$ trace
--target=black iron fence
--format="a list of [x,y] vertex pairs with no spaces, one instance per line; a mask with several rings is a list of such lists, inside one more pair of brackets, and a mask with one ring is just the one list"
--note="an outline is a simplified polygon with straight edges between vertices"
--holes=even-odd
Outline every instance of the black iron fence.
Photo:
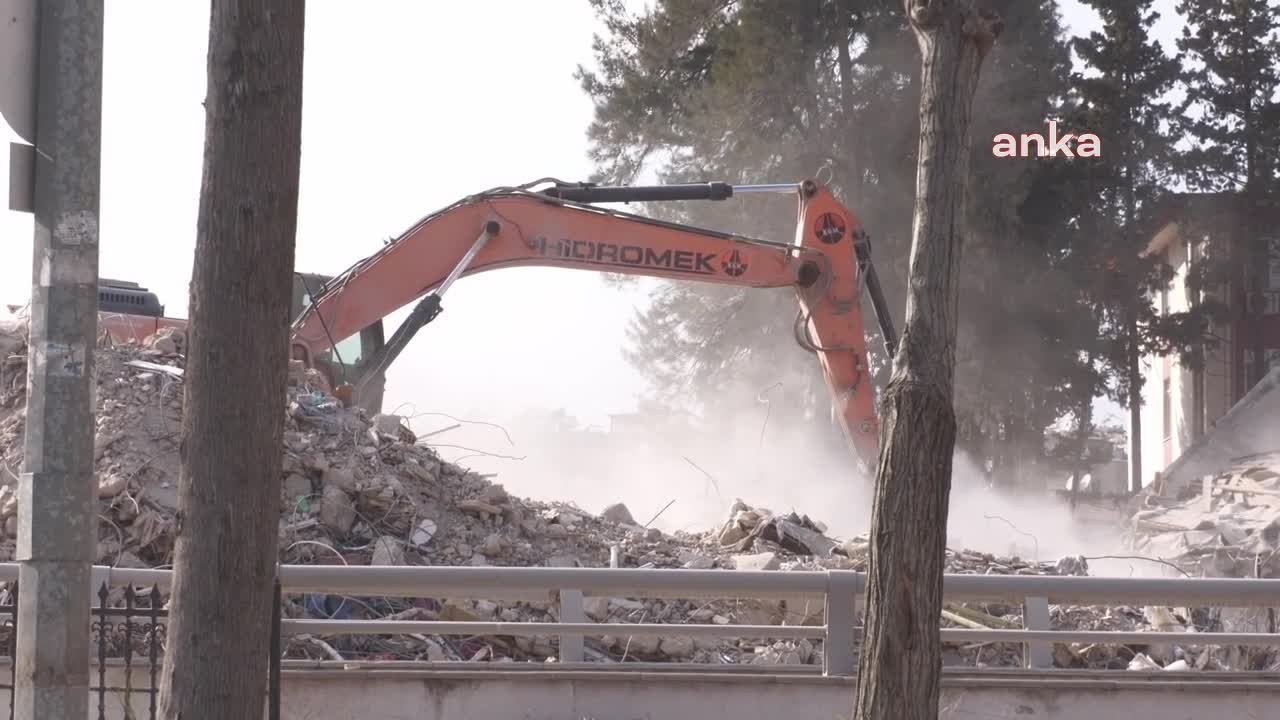
[[[113,591],[104,583],[97,593],[99,606],[91,609],[90,632],[97,660],[96,682],[91,682],[90,691],[96,704],[98,720],[107,720],[108,701],[129,709],[121,713],[124,717],[138,717],[139,696],[145,696],[146,717],[154,720],[157,716],[158,689],[167,616],[158,586],[142,593],[130,585]],[[7,683],[0,685],[9,695],[9,719],[15,719],[15,700],[17,616],[18,584],[14,583],[9,591],[0,592],[0,615],[6,618],[0,626],[5,635],[4,644],[11,663]],[[108,682],[108,670],[118,666],[119,672],[111,672],[113,682]],[[147,682],[139,687],[139,673],[145,674]]]
[[[113,717],[157,719],[159,691],[168,615],[159,587],[154,585],[148,592],[129,586],[112,589],[104,583],[97,592],[98,606],[91,609],[90,631],[96,658],[96,679],[90,683],[91,696],[96,705],[98,720],[107,720],[109,706],[122,708]],[[18,584],[14,582],[8,589],[0,589],[0,645],[4,647],[10,662],[10,671],[0,686],[9,695],[8,719],[15,720],[16,643],[18,618],[17,611]],[[272,626],[271,644],[269,718],[276,720],[280,717],[280,586],[277,579],[274,590],[275,617]]]

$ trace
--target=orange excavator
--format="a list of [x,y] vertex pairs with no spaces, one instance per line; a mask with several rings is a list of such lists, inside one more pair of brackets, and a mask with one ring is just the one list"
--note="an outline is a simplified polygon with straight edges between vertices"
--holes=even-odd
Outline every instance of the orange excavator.
[[[795,331],[799,345],[817,354],[838,409],[837,419],[861,457],[874,464],[878,427],[867,357],[860,294],[868,290],[890,355],[898,344],[870,255],[869,241],[858,219],[823,186],[811,180],[792,184],[738,185],[716,183],[646,186],[606,186],[545,180],[522,186],[499,188],[470,196],[425,217],[396,239],[325,284],[294,322],[291,357],[315,368],[331,360],[325,352],[414,300],[419,303],[392,336],[363,359],[354,377],[340,378],[331,370],[323,371],[358,403],[369,384],[381,395],[382,375],[415,334],[441,312],[441,300],[455,281],[464,276],[507,267],[550,266],[761,288],[794,287],[800,302]],[[798,202],[796,234],[792,242],[764,241],[598,207],[602,203],[691,201],[721,201],[754,193],[794,194]]]
[[[798,344],[816,354],[836,403],[836,419],[860,457],[870,465],[875,463],[878,429],[861,306],[863,290],[869,294],[889,356],[896,350],[897,338],[870,255],[870,242],[857,217],[817,181],[762,185],[733,185],[719,182],[647,186],[605,186],[548,179],[513,187],[501,187],[470,196],[425,217],[376,252],[335,276],[297,275],[290,357],[320,371],[336,397],[376,413],[380,408],[386,371],[415,335],[441,312],[445,294],[460,277],[507,267],[548,266],[758,288],[794,287],[800,304],[795,325]],[[611,203],[690,201],[721,201],[757,193],[793,194],[798,202],[795,238],[790,242],[759,240],[599,207]],[[416,300],[415,308],[389,338],[384,338],[382,319]],[[141,326],[155,328],[184,322],[157,317]],[[138,324],[131,317],[126,324],[136,338]],[[122,327],[118,318],[107,325]]]

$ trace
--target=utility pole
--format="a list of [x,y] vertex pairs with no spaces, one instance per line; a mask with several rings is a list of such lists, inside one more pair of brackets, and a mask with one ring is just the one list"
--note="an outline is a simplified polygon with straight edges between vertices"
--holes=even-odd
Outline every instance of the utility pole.
[[24,464],[19,486],[17,558],[20,562],[14,692],[16,717],[28,720],[87,717],[89,707],[91,575],[97,540],[93,388],[97,319],[98,240],[104,8],[100,0],[42,0],[39,4],[34,187],[34,251]]

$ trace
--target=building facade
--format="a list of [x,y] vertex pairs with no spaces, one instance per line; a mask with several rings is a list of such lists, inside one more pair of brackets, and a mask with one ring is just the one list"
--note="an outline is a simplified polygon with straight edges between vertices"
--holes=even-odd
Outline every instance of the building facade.
[[[1141,429],[1136,448],[1134,434],[1129,428],[1129,452],[1142,452],[1142,485],[1148,485],[1248,392],[1269,367],[1280,365],[1280,213],[1275,204],[1247,206],[1237,193],[1176,194],[1166,200],[1145,253],[1162,259],[1174,272],[1173,282],[1156,300],[1161,313],[1183,312],[1213,299],[1228,308],[1224,318],[1208,327],[1214,345],[1206,348],[1203,369],[1184,367],[1177,356],[1143,357],[1142,367],[1145,380],[1142,393]],[[1197,288],[1192,273],[1202,260],[1248,257],[1246,249],[1254,236],[1268,243],[1270,254],[1266,269],[1246,260],[1237,264],[1228,281]],[[1264,340],[1268,365],[1261,369],[1255,367],[1253,347],[1259,334]],[[1259,323],[1253,302],[1258,284],[1263,283],[1264,313]]]

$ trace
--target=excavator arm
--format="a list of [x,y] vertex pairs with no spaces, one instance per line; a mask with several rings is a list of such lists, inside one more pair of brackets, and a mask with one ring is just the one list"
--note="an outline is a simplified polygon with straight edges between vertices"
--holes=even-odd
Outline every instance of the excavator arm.
[[[532,185],[496,189],[468,197],[420,220],[405,233],[325,284],[293,324],[291,355],[311,367],[324,351],[417,299],[418,305],[385,345],[365,361],[352,393],[373,376],[381,375],[417,331],[440,312],[443,295],[460,277],[507,267],[548,266],[759,288],[793,287],[798,295],[797,338],[802,346],[816,353],[833,396],[842,428],[864,461],[874,465],[878,431],[860,301],[863,288],[869,290],[890,355],[897,344],[859,220],[823,186],[811,181],[787,185],[733,186],[722,183],[636,187],[605,187],[554,182],[550,187],[535,192]],[[798,200],[796,235],[791,243],[772,242],[657,220],[593,205],[602,202],[720,200],[750,192],[794,193]]]

